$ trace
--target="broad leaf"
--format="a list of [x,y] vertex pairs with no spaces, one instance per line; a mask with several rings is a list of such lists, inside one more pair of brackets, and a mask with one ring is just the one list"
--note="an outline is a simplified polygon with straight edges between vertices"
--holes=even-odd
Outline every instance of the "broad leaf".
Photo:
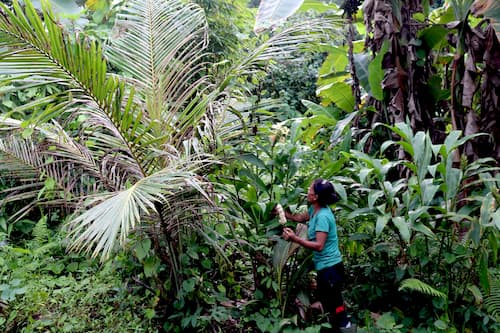
[[[345,72],[348,64],[347,52],[346,48],[332,47],[327,57],[324,61],[319,71],[320,80],[322,76],[326,76],[332,73],[341,72]],[[319,84],[322,82],[319,80]]]
[[359,80],[361,86],[368,94],[373,95],[370,85],[369,76],[370,76],[369,69],[369,65],[372,60],[370,54],[366,53],[355,53],[354,56],[354,62],[357,76]]
[[385,40],[380,51],[373,60],[368,66],[368,70],[369,74],[368,79],[370,85],[371,91],[371,95],[378,100],[381,101],[383,100],[383,95],[382,82],[384,78],[384,71],[382,67],[382,60],[389,48],[389,43]]
[[385,227],[389,221],[391,217],[391,216],[387,214],[385,215],[379,216],[377,217],[376,226],[376,236],[379,236],[382,232]]
[[256,21],[254,27],[254,31],[258,33],[270,28],[281,23],[298,10],[302,4],[304,0],[261,0],[258,10]]
[[354,105],[355,101],[352,92],[352,87],[346,83],[342,82],[338,82],[322,87],[320,87],[317,92],[318,95],[332,102],[338,107],[343,110],[347,112],[352,112],[354,109]]
[[447,43],[445,38],[449,32],[447,29],[442,26],[437,25],[430,27],[420,31],[418,36],[422,39],[429,49],[435,49],[433,48],[439,49],[442,43]]
[[410,231],[408,223],[405,221],[404,217],[398,216],[392,218],[392,223],[396,226],[399,231],[399,235],[400,235],[403,241],[408,242],[410,239],[411,234]]

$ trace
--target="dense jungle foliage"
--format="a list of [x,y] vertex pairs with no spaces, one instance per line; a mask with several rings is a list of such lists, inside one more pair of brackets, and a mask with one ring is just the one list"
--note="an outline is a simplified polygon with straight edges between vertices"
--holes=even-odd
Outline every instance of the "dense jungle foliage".
[[[1,332],[324,332],[329,326],[317,307],[311,253],[281,238],[282,227],[271,211],[277,203],[294,213],[306,210],[306,190],[314,178],[330,179],[342,200],[333,206],[348,280],[343,292],[351,318],[361,332],[500,332],[500,272],[498,261],[500,226],[500,3],[495,0],[286,0],[88,0],[2,1],[0,5],[0,328]],[[290,222],[286,225],[301,232],[304,226]]]

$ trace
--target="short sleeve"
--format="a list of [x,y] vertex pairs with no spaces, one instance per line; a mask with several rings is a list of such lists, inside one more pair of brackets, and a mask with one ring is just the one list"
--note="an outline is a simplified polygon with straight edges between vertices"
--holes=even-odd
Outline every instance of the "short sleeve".
[[330,228],[329,217],[324,214],[319,214],[318,217],[315,230],[317,232],[330,232]]

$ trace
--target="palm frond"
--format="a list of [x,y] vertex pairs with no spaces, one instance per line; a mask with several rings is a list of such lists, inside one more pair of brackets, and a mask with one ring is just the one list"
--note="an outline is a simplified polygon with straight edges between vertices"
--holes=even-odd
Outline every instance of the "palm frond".
[[415,278],[410,278],[402,281],[400,286],[398,289],[399,291],[404,290],[409,290],[414,291],[428,295],[443,298],[447,298],[446,294],[436,289],[422,281]]
[[58,117],[65,112],[86,112],[100,120],[95,122],[101,125],[117,138],[122,147],[140,165],[144,158],[142,141],[149,127],[147,120],[134,101],[134,90],[117,77],[107,74],[107,65],[100,47],[97,43],[79,36],[69,36],[57,21],[47,2],[42,5],[42,17],[39,16],[30,1],[24,1],[24,7],[15,0],[12,10],[0,3],[1,14],[0,19],[0,73],[3,80],[20,83],[20,89],[45,83],[57,83],[63,90],[53,95],[38,99],[20,108],[25,109],[30,108],[35,112],[31,120],[41,123]]
[[210,161],[202,159],[198,160],[183,161],[178,164],[173,164],[168,168],[140,180],[125,190],[97,196],[87,204],[86,211],[82,214],[72,219],[68,224],[69,236],[71,240],[70,249],[91,253],[94,258],[100,254],[102,260],[107,259],[114,249],[118,240],[121,245],[125,244],[128,234],[148,216],[158,214],[155,204],[170,205],[176,205],[168,201],[168,196],[183,190],[188,187],[203,192],[194,173],[200,167]]
[[270,60],[282,61],[285,60],[295,59],[298,52],[303,51],[320,41],[328,38],[328,32],[332,30],[335,22],[316,19],[302,22],[282,30],[272,36],[253,50],[240,62],[235,65],[230,71],[234,75],[242,75],[252,73],[257,70],[261,70],[263,64]]
[[0,169],[4,176],[17,177],[21,178],[28,182],[36,182],[39,176],[40,172],[38,171],[45,162],[43,157],[36,148],[35,143],[30,140],[25,140],[16,136],[11,136],[0,139]]
[[147,105],[148,115],[154,122],[155,135],[169,139],[171,133],[183,133],[203,114],[204,109],[200,107],[201,93],[207,85],[207,81],[202,72],[206,69],[202,60],[207,43],[207,23],[202,9],[195,4],[176,0],[153,1],[149,0],[135,0],[128,3],[126,8],[117,18],[116,29],[120,32],[108,49],[107,54],[112,63],[134,79],[139,85],[144,105]]
[[[117,173],[115,163],[97,163],[98,159],[106,160],[77,142],[58,123],[31,126],[33,133],[32,137],[22,139],[20,134],[22,130],[21,122],[2,116],[0,120],[0,130],[6,135],[0,138],[0,169],[4,178],[10,178],[16,181],[16,185],[4,191],[8,193],[3,202],[24,202],[25,206],[12,215],[11,219],[19,219],[35,207],[44,205],[57,206],[63,205],[69,208],[70,205],[77,205],[79,198],[102,189],[114,190],[123,188],[126,180],[134,179],[128,175],[120,178],[110,176],[110,173]],[[65,196],[48,199],[42,196],[45,181],[50,178],[55,182],[55,191],[66,194]]]
[[[176,0],[153,1],[149,0],[135,0],[128,2],[123,12],[118,15],[115,29],[121,31],[112,42],[107,53],[112,62],[142,85],[144,89],[151,93],[160,93],[162,85],[168,86],[167,82],[171,84],[191,82],[182,78],[189,74],[192,68],[187,69],[185,65],[200,59],[203,50],[207,43],[207,23],[202,9],[195,4]],[[170,81],[160,82],[167,72],[166,78],[171,77]]]
[[[59,180],[59,183],[64,183],[68,175],[64,170],[85,170],[80,172],[97,179],[101,178],[95,157],[89,149],[75,141],[75,139],[71,136],[56,122],[41,124],[38,126],[29,126],[33,133],[32,137],[25,139],[21,139],[20,135],[23,130],[23,125],[21,121],[10,118],[4,116],[0,116],[0,131],[5,133],[6,136],[0,139],[3,154],[11,158],[4,160],[5,168],[16,164],[19,168],[24,178],[31,168],[25,169],[29,166],[36,171],[37,177],[47,175]],[[68,188],[65,188],[66,191],[72,191]],[[25,148],[20,148],[21,144]]]

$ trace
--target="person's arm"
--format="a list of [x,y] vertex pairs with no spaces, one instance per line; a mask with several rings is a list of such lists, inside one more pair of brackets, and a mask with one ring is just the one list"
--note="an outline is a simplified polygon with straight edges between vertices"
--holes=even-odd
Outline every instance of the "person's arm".
[[284,228],[283,233],[283,237],[285,240],[289,240],[298,244],[306,248],[316,251],[322,251],[324,247],[327,238],[328,232],[316,232],[316,239],[313,241],[311,241],[301,238],[295,234],[293,230],[289,228]]
[[285,215],[287,219],[292,221],[300,223],[308,221],[310,218],[309,213],[306,211],[300,213],[296,213],[294,214],[288,211],[285,211]]

